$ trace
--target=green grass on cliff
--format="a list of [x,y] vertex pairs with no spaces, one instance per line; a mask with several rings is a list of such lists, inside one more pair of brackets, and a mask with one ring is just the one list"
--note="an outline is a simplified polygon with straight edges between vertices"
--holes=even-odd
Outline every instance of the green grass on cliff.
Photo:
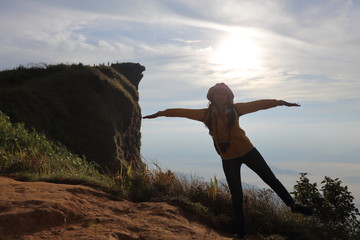
[[76,71],[82,70],[92,74],[99,77],[101,80],[105,80],[115,88],[121,92],[127,97],[129,101],[134,102],[138,100],[138,95],[136,87],[123,75],[118,72],[112,70],[112,68],[104,65],[100,65],[95,67],[92,67],[88,65],[78,64],[62,64],[50,65],[43,63],[38,64],[33,64],[26,67],[21,65],[14,69],[0,71],[0,75],[1,79],[0,84],[0,88],[12,87],[15,85],[26,82],[29,82],[34,79],[42,79],[43,77],[47,78],[52,75],[57,74],[60,72],[64,72],[69,73],[67,77],[72,77],[70,76],[75,75]]
[[31,180],[41,180],[69,182],[87,182],[94,185],[107,186],[112,181],[97,171],[95,165],[89,163],[84,159],[77,156],[71,153],[61,144],[50,141],[42,134],[37,133],[35,130],[27,130],[22,123],[11,124],[8,116],[0,112],[0,174],[13,176]]

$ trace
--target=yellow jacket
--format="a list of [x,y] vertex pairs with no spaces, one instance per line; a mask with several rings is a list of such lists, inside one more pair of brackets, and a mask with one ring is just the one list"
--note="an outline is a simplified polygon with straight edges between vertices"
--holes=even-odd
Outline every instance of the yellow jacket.
[[[225,160],[228,159],[233,159],[243,155],[250,151],[254,146],[246,135],[244,130],[240,127],[238,118],[229,131],[227,125],[227,117],[219,115],[215,110],[214,112],[216,120],[213,122],[214,126],[212,129],[217,129],[211,132],[215,145],[219,148],[218,143],[219,139],[229,139],[230,145],[225,153],[220,153],[221,158]],[[250,102],[242,103],[235,103],[234,106],[236,110],[239,117],[242,115],[274,107],[283,105],[284,101],[271,99],[265,100],[259,100]],[[175,117],[183,117],[203,122],[206,114],[207,108],[201,109],[193,109],[175,108],[158,112],[158,116]]]

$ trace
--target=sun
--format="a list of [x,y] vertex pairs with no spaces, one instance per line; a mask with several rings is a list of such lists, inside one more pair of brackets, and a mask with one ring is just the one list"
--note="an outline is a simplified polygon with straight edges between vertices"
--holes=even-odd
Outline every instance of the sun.
[[237,33],[229,36],[222,40],[219,45],[215,47],[212,57],[212,61],[219,69],[227,71],[233,72],[233,74],[245,74],[246,72],[254,70],[260,67],[261,64],[260,59],[260,49],[258,45],[248,34],[241,33]]

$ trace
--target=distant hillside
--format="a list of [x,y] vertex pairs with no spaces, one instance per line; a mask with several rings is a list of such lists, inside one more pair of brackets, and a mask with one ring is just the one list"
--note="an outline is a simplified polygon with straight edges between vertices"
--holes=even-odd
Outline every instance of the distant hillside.
[[34,66],[27,68],[21,66],[13,70],[0,71],[0,110],[8,115],[13,122],[23,122],[29,128],[34,128],[38,131],[44,133],[49,139],[61,142],[73,152],[81,156],[84,155],[88,161],[95,162],[106,172],[118,172],[121,165],[128,165],[131,161],[135,167],[143,167],[140,155],[140,140],[141,112],[138,102],[138,85],[143,76],[144,67],[139,64],[129,63],[122,63],[109,66],[101,66],[91,67],[80,64],[76,65],[67,65],[63,64],[46,66]]

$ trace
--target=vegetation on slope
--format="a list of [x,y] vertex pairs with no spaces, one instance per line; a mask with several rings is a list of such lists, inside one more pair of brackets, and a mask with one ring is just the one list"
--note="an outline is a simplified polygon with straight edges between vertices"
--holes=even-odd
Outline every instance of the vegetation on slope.
[[79,182],[86,182],[107,186],[111,182],[106,177],[98,172],[94,164],[89,163],[83,159],[71,153],[61,144],[50,141],[42,134],[37,133],[35,130],[27,130],[22,123],[12,124],[8,116],[0,112],[0,173],[4,175],[11,175],[29,179],[30,180],[45,180],[54,181]]

